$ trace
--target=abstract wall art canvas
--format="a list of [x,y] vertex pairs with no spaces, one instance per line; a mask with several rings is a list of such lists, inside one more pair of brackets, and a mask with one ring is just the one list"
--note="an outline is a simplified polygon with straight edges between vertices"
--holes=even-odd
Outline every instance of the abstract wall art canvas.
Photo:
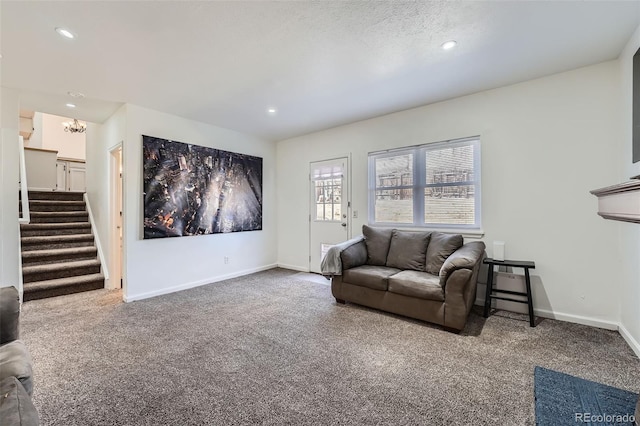
[[262,158],[143,135],[143,173],[144,239],[262,230]]

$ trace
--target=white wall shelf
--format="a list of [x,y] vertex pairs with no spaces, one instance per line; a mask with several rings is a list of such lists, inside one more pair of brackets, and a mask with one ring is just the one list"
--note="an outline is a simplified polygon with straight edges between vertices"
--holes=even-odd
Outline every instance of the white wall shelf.
[[594,195],[598,197],[598,215],[606,219],[636,223],[640,223],[640,179],[589,191]]

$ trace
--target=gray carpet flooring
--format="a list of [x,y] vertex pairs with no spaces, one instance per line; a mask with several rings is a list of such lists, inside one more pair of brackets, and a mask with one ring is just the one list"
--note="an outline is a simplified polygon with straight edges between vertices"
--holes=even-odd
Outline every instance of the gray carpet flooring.
[[348,304],[336,305],[328,286],[280,268],[156,298],[125,304],[119,292],[100,290],[25,303],[21,321],[22,336],[34,360],[35,389],[34,400],[43,425],[422,425],[525,425],[534,423],[533,376],[537,365],[632,391],[640,392],[640,361],[617,332],[543,319],[536,328],[529,328],[526,316],[497,312],[486,320],[475,310],[461,335],[451,334],[436,326]]

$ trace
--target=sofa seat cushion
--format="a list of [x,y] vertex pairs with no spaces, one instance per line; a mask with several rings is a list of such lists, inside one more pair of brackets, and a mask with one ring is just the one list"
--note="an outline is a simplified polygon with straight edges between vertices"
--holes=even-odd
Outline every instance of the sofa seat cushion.
[[377,290],[387,291],[388,287],[388,278],[393,275],[399,273],[400,269],[391,268],[382,266],[366,265],[365,265],[343,271],[342,280],[347,283]]
[[441,286],[439,276],[420,271],[406,270],[393,275],[389,279],[388,291],[394,293],[417,298],[438,301],[444,301],[444,290]]
[[31,359],[26,347],[20,339],[0,346],[0,380],[10,377],[16,377],[22,384],[27,393],[32,396],[33,388],[33,377]]

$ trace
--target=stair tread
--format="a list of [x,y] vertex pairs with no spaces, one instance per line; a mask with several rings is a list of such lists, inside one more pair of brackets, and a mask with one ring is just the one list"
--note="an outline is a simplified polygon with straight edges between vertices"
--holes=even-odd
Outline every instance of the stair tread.
[[46,195],[49,194],[83,194],[86,192],[82,191],[45,191],[31,190],[27,190],[28,194]]
[[89,214],[84,210],[80,210],[82,211],[60,211],[52,212],[42,211],[38,211],[30,212],[31,217],[32,216],[86,216]]
[[64,269],[77,268],[89,267],[96,266],[100,266],[100,263],[98,259],[92,259],[90,260],[84,260],[65,262],[55,263],[40,265],[27,266],[23,266],[22,270],[24,275],[40,273],[51,271],[55,271]]
[[[77,200],[79,201],[84,199],[84,192],[60,191],[29,191],[28,197],[29,201],[34,200],[59,200],[66,199]],[[21,193],[18,198],[21,199]]]
[[21,230],[43,230],[60,229],[80,228],[90,228],[91,224],[87,221],[88,222],[78,222],[46,223],[37,223],[21,224]]
[[104,280],[104,276],[102,273],[82,275],[72,277],[30,282],[31,283],[25,283],[23,287],[24,293],[47,290],[49,289],[61,287],[68,287],[82,284],[95,281]]
[[33,258],[49,256],[62,255],[68,254],[89,253],[97,252],[97,248],[94,246],[86,246],[82,247],[62,248],[57,249],[53,249],[37,250],[27,251],[22,253],[22,258]]
[[24,245],[26,243],[41,242],[64,242],[82,240],[86,240],[93,239],[93,234],[89,233],[78,233],[76,234],[57,235],[39,236],[33,236],[21,237],[21,241]]
[[84,205],[85,203],[84,201],[76,200],[59,200],[51,199],[45,200],[35,199],[33,200],[29,200],[30,203],[39,204],[65,204],[80,205]]

